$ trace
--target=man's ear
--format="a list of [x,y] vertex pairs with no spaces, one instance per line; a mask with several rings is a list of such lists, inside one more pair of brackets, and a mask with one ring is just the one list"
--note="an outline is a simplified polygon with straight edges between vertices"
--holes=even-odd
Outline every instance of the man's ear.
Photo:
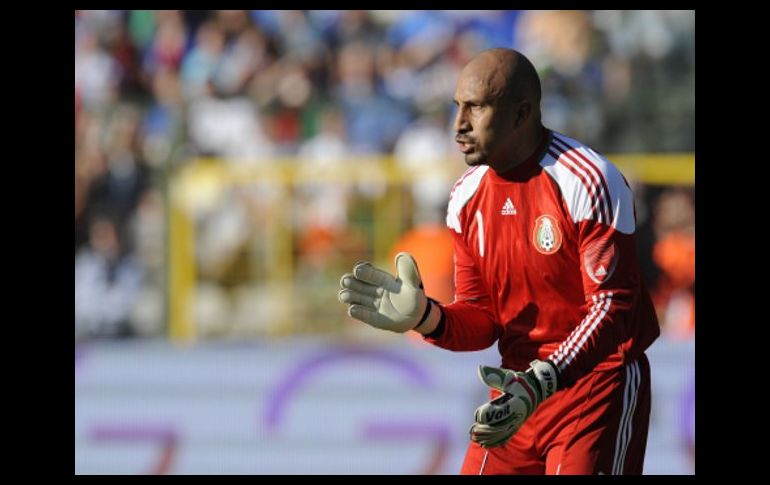
[[526,100],[523,100],[516,109],[516,122],[515,127],[518,128],[527,122],[527,121],[532,114],[532,103]]
[[517,109],[516,116],[515,127],[517,128],[521,126],[527,122],[532,113],[532,104],[527,100],[523,100],[519,105]]

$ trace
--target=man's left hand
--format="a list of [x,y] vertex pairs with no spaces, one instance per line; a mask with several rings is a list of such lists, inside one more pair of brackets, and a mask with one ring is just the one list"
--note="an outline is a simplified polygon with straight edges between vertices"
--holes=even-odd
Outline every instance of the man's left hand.
[[558,373],[556,367],[549,361],[534,360],[525,372],[486,366],[479,366],[479,376],[484,384],[503,392],[503,395],[477,408],[475,415],[475,421],[470,430],[471,439],[485,447],[492,447],[504,445],[519,429],[541,403],[558,389]]

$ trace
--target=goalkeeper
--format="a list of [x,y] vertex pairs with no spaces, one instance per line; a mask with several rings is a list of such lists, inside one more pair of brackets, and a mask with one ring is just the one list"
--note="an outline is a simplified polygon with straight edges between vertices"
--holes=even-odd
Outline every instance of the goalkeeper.
[[418,331],[432,344],[454,351],[482,350],[497,342],[502,359],[500,367],[480,366],[479,377],[490,389],[490,400],[469,417],[470,441],[461,472],[467,474],[642,474],[650,410],[650,369],[644,351],[659,335],[658,322],[647,290],[643,287],[636,253],[633,195],[623,175],[604,156],[575,140],[541,125],[539,76],[527,58],[513,49],[493,49],[481,53],[462,69],[453,98],[458,110],[454,121],[455,139],[469,168],[451,190],[446,221],[455,243],[455,300],[444,305],[426,296],[416,262],[407,252],[396,255],[396,276],[363,261],[342,277],[338,300],[347,305],[350,316],[374,327],[395,332]]

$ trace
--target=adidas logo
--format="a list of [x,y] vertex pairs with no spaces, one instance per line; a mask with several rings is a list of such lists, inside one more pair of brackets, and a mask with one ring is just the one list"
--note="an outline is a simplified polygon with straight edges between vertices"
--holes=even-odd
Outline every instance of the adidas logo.
[[516,215],[517,211],[512,202],[510,198],[507,198],[505,203],[502,208],[501,213],[503,215]]
[[604,266],[602,265],[601,265],[596,272],[596,275],[599,276],[606,276],[607,272]]

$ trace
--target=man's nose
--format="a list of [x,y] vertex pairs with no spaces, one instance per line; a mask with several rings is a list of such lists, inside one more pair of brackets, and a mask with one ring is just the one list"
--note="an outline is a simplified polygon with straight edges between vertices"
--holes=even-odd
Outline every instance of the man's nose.
[[453,128],[456,133],[464,133],[470,130],[470,125],[465,114],[464,110],[458,108],[453,124]]

